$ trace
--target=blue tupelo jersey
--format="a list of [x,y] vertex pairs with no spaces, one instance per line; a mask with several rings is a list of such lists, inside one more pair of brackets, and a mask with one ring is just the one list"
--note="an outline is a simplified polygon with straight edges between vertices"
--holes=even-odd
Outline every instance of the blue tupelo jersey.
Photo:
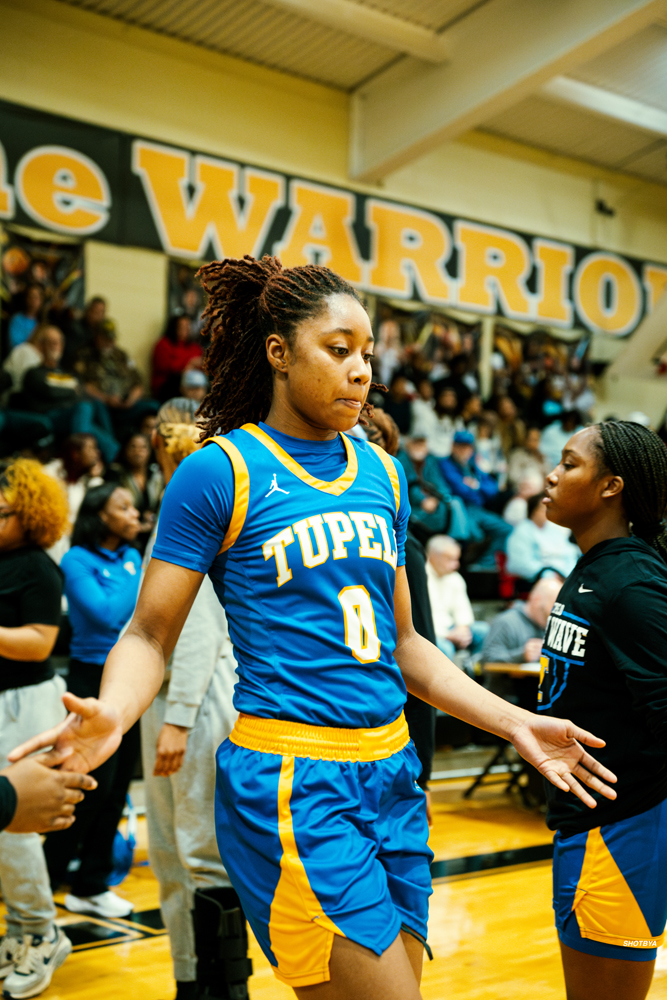
[[234,701],[237,710],[248,715],[333,727],[376,728],[392,722],[401,714],[407,690],[393,655],[396,644],[393,597],[397,564],[402,566],[409,509],[405,476],[400,464],[376,446],[341,434],[332,442],[314,442],[291,438],[263,425],[248,424],[212,441],[182,462],[165,492],[153,558],[209,574],[227,616],[239,672]]

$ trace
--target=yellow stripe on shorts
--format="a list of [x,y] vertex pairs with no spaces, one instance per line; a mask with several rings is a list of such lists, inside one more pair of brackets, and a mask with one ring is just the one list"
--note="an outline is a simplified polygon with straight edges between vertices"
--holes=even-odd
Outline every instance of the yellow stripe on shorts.
[[334,934],[345,936],[336,925],[324,912],[311,886],[296,844],[290,804],[294,774],[294,756],[285,756],[282,762],[278,790],[278,831],[283,852],[280,863],[281,873],[271,906],[269,925],[271,948],[279,964],[273,968],[276,977],[293,988],[330,980],[329,965]]
[[665,934],[655,936],[651,934],[644,915],[629,886],[607,846],[598,827],[588,831],[584,860],[573,905],[582,938],[617,946],[639,948],[659,947],[664,943]]

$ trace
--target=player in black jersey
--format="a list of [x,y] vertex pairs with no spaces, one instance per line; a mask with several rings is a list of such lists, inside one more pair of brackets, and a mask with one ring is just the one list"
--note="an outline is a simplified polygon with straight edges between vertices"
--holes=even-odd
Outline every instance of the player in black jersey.
[[657,947],[663,942],[667,911],[667,534],[663,520],[667,503],[667,447],[651,430],[632,422],[606,421],[581,430],[567,442],[560,464],[547,478],[546,503],[549,520],[572,529],[583,556],[562,587],[546,627],[537,711],[572,718],[604,739],[607,745],[592,753],[619,776],[615,801],[593,794],[599,805],[589,811],[578,799],[551,786],[547,790],[549,827],[556,830],[554,846],[554,906],[569,1000],[644,1000],[651,983]]

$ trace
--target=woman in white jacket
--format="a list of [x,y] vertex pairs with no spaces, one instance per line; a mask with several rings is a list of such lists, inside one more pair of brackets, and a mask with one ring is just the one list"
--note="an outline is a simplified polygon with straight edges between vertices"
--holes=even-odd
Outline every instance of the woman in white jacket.
[[[237,715],[232,704],[236,665],[224,615],[209,579],[204,579],[169,663],[161,690],[141,719],[142,748],[150,863],[159,882],[162,914],[169,936],[178,1000],[191,1000],[204,993],[207,970],[210,976],[210,928],[218,925],[218,912],[238,910],[238,901],[219,856],[214,825],[215,751],[232,730]],[[199,429],[195,422],[196,402],[179,397],[162,405],[152,442],[166,485],[182,459],[198,448]],[[240,910],[236,915],[238,938],[232,950],[245,950],[245,923]],[[154,530],[145,554],[144,568],[149,561],[155,538]],[[193,898],[195,902],[196,940],[193,922]]]

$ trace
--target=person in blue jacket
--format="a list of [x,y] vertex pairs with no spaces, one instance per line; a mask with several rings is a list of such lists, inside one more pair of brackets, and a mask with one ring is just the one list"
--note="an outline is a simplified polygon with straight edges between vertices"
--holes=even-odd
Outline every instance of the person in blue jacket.
[[441,460],[441,469],[444,477],[454,496],[460,497],[465,505],[470,525],[470,540],[479,542],[489,539],[489,544],[476,565],[469,568],[474,569],[491,570],[495,569],[495,553],[500,550],[504,551],[507,538],[513,528],[497,514],[485,508],[485,504],[498,493],[498,485],[493,476],[480,470],[475,461],[475,440],[471,431],[457,431],[454,436],[451,455]]
[[[139,514],[128,491],[114,483],[105,483],[87,491],[74,526],[71,548],[62,561],[72,632],[68,690],[81,697],[98,697],[105,659],[133,612],[139,587],[141,563],[140,553],[131,545],[140,529]],[[133,906],[109,889],[107,880],[111,872],[113,842],[139,752],[138,723],[125,735],[119,749],[93,773],[99,787],[86,801],[86,808],[77,812],[77,823],[67,830],[48,834],[45,845],[45,855],[53,888],[70,881],[72,891],[65,896],[65,905],[69,910],[108,918],[126,916]],[[81,865],[73,874],[68,874],[68,866],[77,857]]]

